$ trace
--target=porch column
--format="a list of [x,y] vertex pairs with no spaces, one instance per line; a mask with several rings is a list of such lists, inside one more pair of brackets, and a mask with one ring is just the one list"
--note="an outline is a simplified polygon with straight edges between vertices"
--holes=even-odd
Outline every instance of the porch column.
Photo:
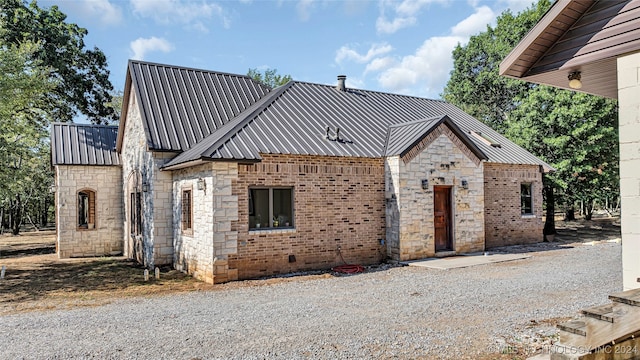
[[621,213],[623,285],[624,290],[640,288],[640,242],[640,52],[630,55],[619,57],[617,63],[619,114],[620,169]]

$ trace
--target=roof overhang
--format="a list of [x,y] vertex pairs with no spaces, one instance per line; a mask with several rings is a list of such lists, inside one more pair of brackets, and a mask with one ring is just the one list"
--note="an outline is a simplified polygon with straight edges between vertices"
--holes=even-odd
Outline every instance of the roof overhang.
[[[596,0],[558,0],[534,27],[520,42],[502,62],[499,70],[501,75],[534,83],[553,86],[559,88],[574,90],[569,87],[568,74],[577,71],[581,73],[582,87],[578,91],[610,98],[617,98],[617,56],[631,51],[636,44],[622,44],[605,51],[589,51],[589,47],[596,41],[598,35],[572,38],[567,38],[567,34],[572,28],[595,4]],[[570,42],[572,47],[570,56],[565,60],[553,63],[545,64],[539,61],[544,57],[549,57],[554,47],[559,41]],[[607,22],[605,26],[611,25]]]

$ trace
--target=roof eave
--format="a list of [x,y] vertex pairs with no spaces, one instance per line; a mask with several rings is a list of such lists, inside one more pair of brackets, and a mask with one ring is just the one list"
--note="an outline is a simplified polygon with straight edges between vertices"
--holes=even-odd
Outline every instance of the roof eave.
[[132,82],[131,75],[130,65],[128,63],[127,70],[123,98],[121,111],[118,129],[118,133],[116,143],[116,152],[120,153],[122,148],[123,141],[126,122],[128,111]]
[[[512,67],[520,60],[526,50],[530,48],[538,38],[546,32],[571,4],[574,0],[557,0],[551,7],[543,17],[538,22],[504,59],[499,66],[499,74],[505,76],[517,79],[521,79],[524,78],[529,69],[521,70],[517,70]],[[532,63],[535,63],[540,59],[538,58]]]

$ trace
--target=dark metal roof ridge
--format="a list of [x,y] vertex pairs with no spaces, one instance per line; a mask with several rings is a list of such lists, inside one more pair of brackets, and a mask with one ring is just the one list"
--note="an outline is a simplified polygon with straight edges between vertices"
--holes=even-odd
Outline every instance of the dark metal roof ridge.
[[[212,152],[234,135],[247,124],[272,103],[295,83],[293,80],[273,90],[248,108],[234,119],[229,122],[194,146],[162,166],[162,170],[172,168],[179,164],[195,160],[205,160],[209,159]],[[257,160],[261,159],[260,155],[256,154]],[[200,149],[204,146],[207,146],[202,150]]]
[[200,71],[198,72],[212,73],[221,75],[225,75],[244,78],[248,79],[252,79],[250,76],[246,75],[237,74],[218,71],[189,67],[173,65],[145,61],[130,59],[128,61],[129,64],[135,63],[161,67],[183,70]]

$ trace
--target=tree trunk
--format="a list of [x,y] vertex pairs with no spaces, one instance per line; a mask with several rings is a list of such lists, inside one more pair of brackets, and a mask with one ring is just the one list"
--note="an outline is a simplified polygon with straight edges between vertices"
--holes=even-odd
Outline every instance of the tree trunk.
[[594,201],[592,200],[586,200],[588,201],[584,201],[584,211],[585,219],[588,220],[592,220],[594,205]]
[[575,210],[573,206],[569,206],[565,211],[565,221],[572,221],[576,220],[575,214]]
[[22,219],[22,205],[20,196],[18,193],[14,202],[14,206],[12,220],[13,224],[12,225],[12,231],[13,235],[18,235],[20,231],[20,227]]
[[554,189],[552,185],[547,184],[544,188],[546,201],[546,217],[543,232],[546,241],[546,235],[552,235],[556,234],[555,221],[555,204]]

